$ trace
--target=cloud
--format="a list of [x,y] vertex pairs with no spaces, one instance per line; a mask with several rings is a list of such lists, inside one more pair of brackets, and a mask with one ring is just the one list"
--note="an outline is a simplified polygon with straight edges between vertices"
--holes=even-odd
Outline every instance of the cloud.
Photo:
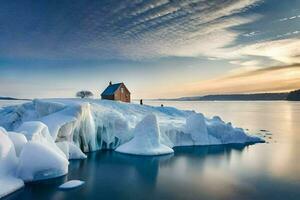
[[235,53],[240,55],[243,56],[259,56],[268,58],[285,64],[289,64],[300,63],[300,51],[299,47],[300,43],[300,39],[296,38],[292,39],[285,39],[277,40],[262,42],[251,45],[250,45],[243,47],[235,52]]
[[284,38],[296,35],[300,34],[300,31],[298,30],[293,30],[295,31],[284,33],[285,34],[280,34],[275,37],[277,38]]
[[237,26],[248,23],[256,19],[258,17],[245,18],[241,18],[235,17],[233,18],[220,19],[210,23],[211,24],[206,24],[197,31],[187,34],[184,39],[179,40],[166,48],[161,48],[161,54],[168,56],[182,56],[191,57],[204,56],[214,58],[228,58],[228,52],[226,52],[225,47],[231,44],[239,37],[240,33],[235,31],[230,31],[229,28],[232,27]]
[[229,93],[242,93],[265,92],[277,92],[288,91],[300,88],[300,64],[295,64],[293,65],[273,67],[242,71],[240,73],[230,74],[217,78],[194,83],[188,86],[189,90],[186,94],[187,95],[213,94],[214,93],[218,94]]
[[279,19],[280,23],[281,22],[289,20],[292,20],[298,18],[300,18],[300,15],[294,15],[296,16],[287,17]]
[[[248,66],[249,67],[266,67],[282,65],[291,65],[296,63],[300,63],[300,49],[298,48],[300,44],[300,38],[291,38],[285,39],[281,38],[279,39],[270,40],[264,41],[259,41],[255,43],[246,45],[239,45],[227,48],[219,48],[214,51],[207,51],[206,54],[207,56],[212,57],[216,59],[221,59],[228,60],[232,64],[242,67]],[[299,32],[297,31],[295,34]]]
[[243,34],[243,36],[248,37],[253,37],[261,33],[258,31],[254,31],[247,33]]
[[214,52],[218,55],[223,53],[222,48],[232,44],[242,33],[230,29],[237,26],[257,20],[259,16],[247,16],[247,18],[237,17],[244,11],[262,1],[260,0],[212,0],[208,1],[198,0],[191,1],[187,0],[178,1],[158,0],[149,1],[145,0],[135,1],[130,0],[122,1],[112,1],[106,2],[93,0],[88,2],[82,1],[70,3],[69,1],[56,3],[51,1],[33,6],[28,2],[24,1],[14,4],[7,0],[0,9],[0,22],[1,26],[0,41],[0,53],[2,57],[25,58],[75,58],[79,57],[88,59],[93,58],[105,59],[113,58],[136,59],[170,56],[211,56],[207,51]]
[[[146,58],[153,58],[173,56],[188,57],[205,57],[210,60],[223,59],[235,64],[239,61],[241,66],[259,65],[264,66],[270,66],[270,63],[265,63],[261,60],[255,61],[258,57],[266,58],[276,64],[288,64],[299,63],[299,38],[293,38],[299,34],[299,29],[280,34],[274,39],[270,39],[263,41],[255,41],[253,36],[264,35],[263,31],[253,30],[246,32],[232,29],[236,27],[258,21],[262,16],[253,14],[241,15],[248,9],[259,4],[262,0],[213,0],[207,1],[197,0],[191,1],[185,0],[179,1],[157,0],[148,1],[144,0],[134,1],[110,1],[109,3],[93,0],[88,3],[80,2],[51,3],[51,1],[33,6],[25,1],[15,4],[7,0],[0,9],[0,30],[0,54],[2,58],[66,59],[70,58],[93,59],[129,59],[138,60]],[[237,42],[241,35],[251,40],[247,43]],[[298,15],[286,17],[286,21],[298,18]],[[18,15],[13,14],[18,11]]]
[[261,64],[262,63],[258,60],[250,60],[246,61],[238,60],[233,60],[235,61],[230,61],[231,64],[242,66],[253,67],[260,66]]

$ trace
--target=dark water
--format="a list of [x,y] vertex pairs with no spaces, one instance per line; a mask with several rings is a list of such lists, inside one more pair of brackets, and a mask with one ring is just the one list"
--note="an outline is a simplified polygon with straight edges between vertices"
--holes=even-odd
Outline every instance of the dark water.
[[[185,109],[192,109],[203,112],[207,116],[219,115],[227,121],[231,121],[236,125],[246,128],[253,133],[259,133],[266,139],[267,143],[248,146],[234,145],[193,147],[184,147],[176,148],[173,155],[154,157],[131,156],[109,151],[101,151],[88,154],[88,159],[81,161],[71,161],[69,168],[69,174],[65,177],[27,185],[24,189],[11,195],[6,199],[250,199],[300,199],[300,103],[286,102],[164,102],[165,105],[170,105]],[[70,179],[78,179],[86,181],[86,184],[79,188],[66,191],[62,191],[57,189],[60,184]],[[161,102],[146,102],[150,104],[160,105]]]

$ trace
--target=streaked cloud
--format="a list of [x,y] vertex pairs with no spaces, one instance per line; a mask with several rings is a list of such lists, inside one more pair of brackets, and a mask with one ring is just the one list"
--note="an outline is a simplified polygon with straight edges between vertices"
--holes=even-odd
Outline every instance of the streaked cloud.
[[300,43],[300,39],[296,38],[292,38],[294,39],[285,39],[269,41],[258,43],[251,45],[246,46],[238,50],[237,51],[236,53],[241,55],[244,56],[257,56],[266,57],[273,60],[286,64],[289,64],[300,63],[300,51],[299,47]]
[[221,93],[219,94],[228,93],[242,93],[265,92],[277,92],[288,91],[300,88],[300,64],[293,64],[295,65],[273,67],[258,69],[241,71],[240,73],[235,73],[223,76],[218,78],[197,82],[189,85],[190,90],[186,93],[187,95]]
[[234,60],[229,62],[232,64],[241,66],[254,67],[261,65],[261,62],[257,60],[250,60],[246,61],[238,60]]
[[259,34],[261,32],[257,31],[253,31],[248,33],[243,34],[243,36],[248,37],[253,37]]
[[218,52],[220,48],[232,44],[241,33],[230,28],[252,22],[259,17],[254,15],[245,17],[236,16],[254,6],[262,0],[212,0],[208,1],[198,0],[184,0],[180,1],[158,0],[96,1],[78,1],[71,3],[67,1],[54,2],[50,1],[43,1],[32,6],[30,2],[20,1],[17,5],[7,0],[0,9],[0,31],[0,55],[4,57],[25,58],[37,58],[56,59],[80,57],[84,59],[96,58],[101,59],[119,58],[124,59],[138,59],[169,56],[207,56],[207,50]]
[[287,21],[287,20],[291,20],[295,19],[300,18],[300,15],[294,15],[296,16],[287,17],[279,19],[280,22]]

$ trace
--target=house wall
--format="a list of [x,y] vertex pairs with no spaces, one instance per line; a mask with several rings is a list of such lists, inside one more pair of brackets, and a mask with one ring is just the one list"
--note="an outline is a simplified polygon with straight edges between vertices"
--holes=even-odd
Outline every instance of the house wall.
[[[115,93],[114,96],[114,100],[117,100],[125,102],[129,102],[131,101],[130,97],[130,93],[127,88],[126,88],[124,84],[123,83]],[[123,94],[122,91],[122,87],[123,89]]]
[[101,98],[104,99],[110,100],[114,100],[114,95],[102,95]]

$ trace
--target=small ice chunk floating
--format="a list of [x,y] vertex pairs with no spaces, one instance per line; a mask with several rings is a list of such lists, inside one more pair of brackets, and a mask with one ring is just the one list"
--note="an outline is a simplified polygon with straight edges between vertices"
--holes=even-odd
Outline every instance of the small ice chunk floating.
[[81,186],[85,183],[84,181],[76,180],[71,180],[59,186],[59,189],[65,189],[63,190],[69,189],[73,189]]

